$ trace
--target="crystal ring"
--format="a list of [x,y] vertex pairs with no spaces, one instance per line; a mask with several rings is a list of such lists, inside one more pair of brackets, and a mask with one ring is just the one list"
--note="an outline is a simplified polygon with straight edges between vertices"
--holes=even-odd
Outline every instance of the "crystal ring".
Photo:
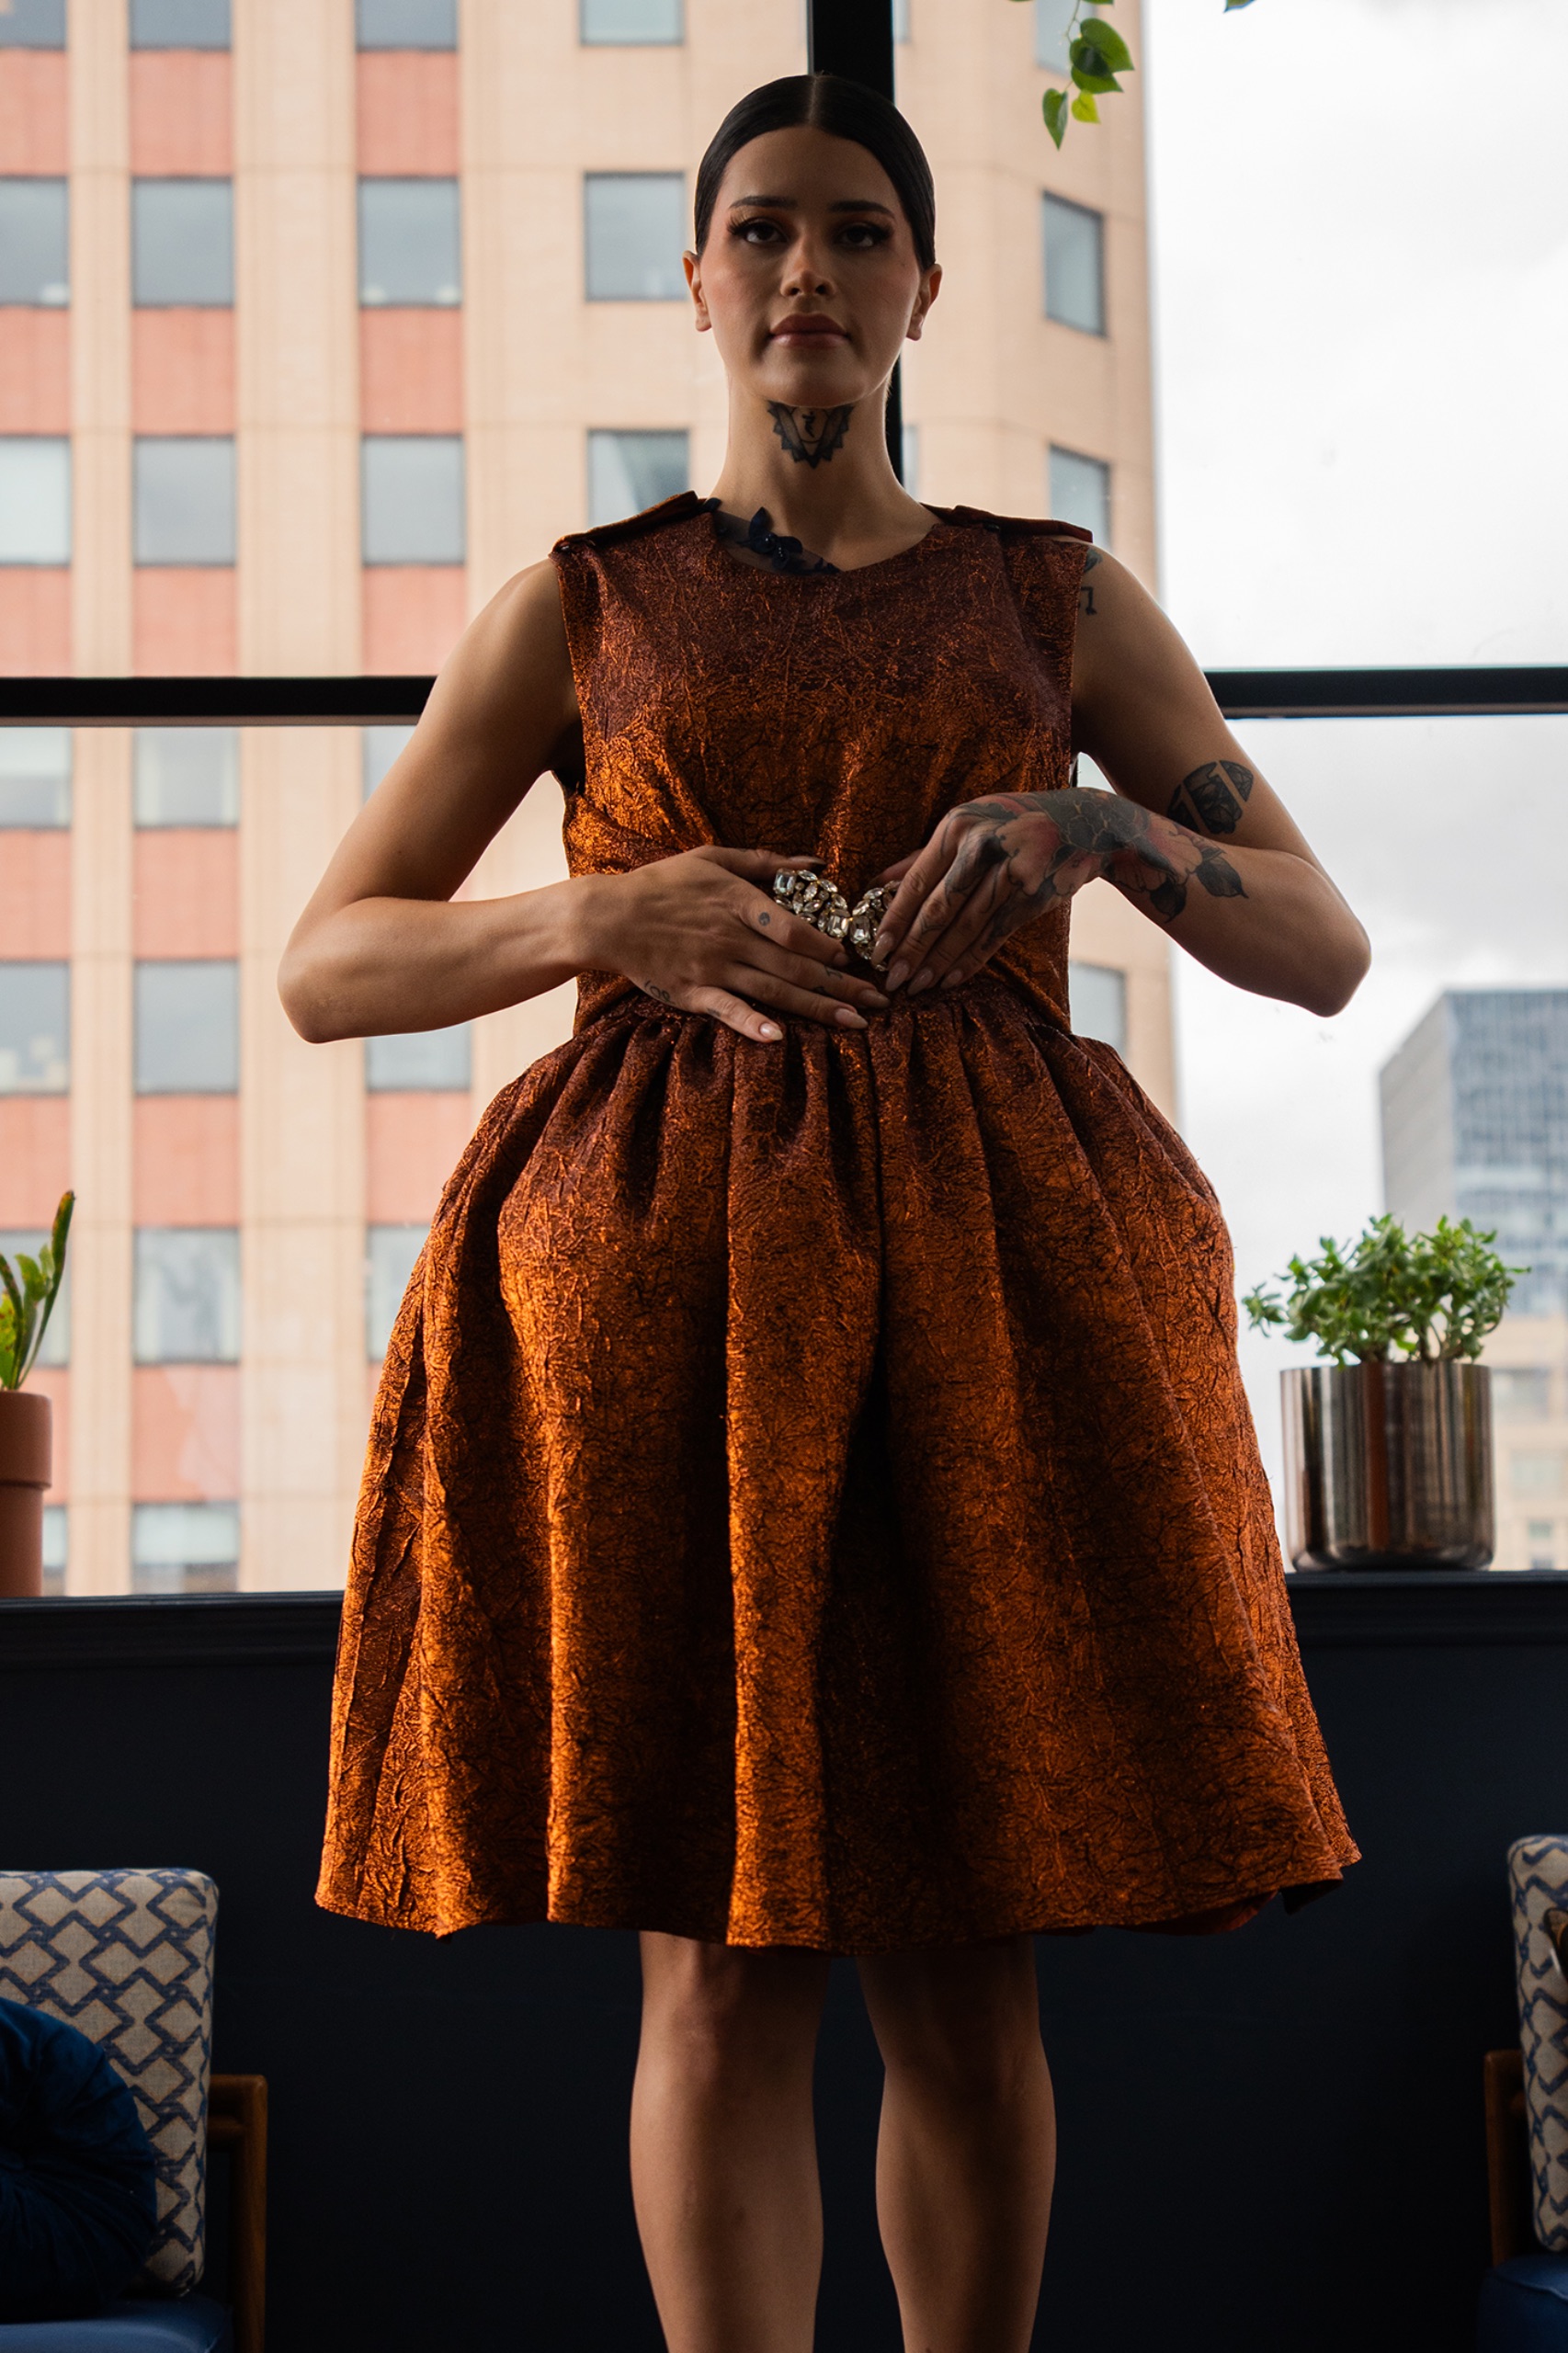
[[827,878],[806,870],[786,869],[777,871],[772,885],[773,898],[801,918],[868,960],[893,895],[892,885],[872,885],[851,909],[843,892]]

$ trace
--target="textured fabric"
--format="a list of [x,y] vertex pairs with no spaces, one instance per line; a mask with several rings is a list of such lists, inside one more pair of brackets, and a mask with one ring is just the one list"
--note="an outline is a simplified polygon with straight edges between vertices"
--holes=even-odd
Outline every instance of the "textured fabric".
[[80,2030],[13,2001],[0,1999],[0,2322],[68,2317],[92,2312],[131,2281],[151,2248],[156,2225],[153,2158],[131,2095],[100,2051]]
[[1508,1856],[1535,2234],[1543,2247],[1560,2256],[1568,2255],[1568,1984],[1542,1922],[1549,1908],[1568,1911],[1568,1836],[1537,1836],[1514,1842]]
[[[1109,1923],[1232,1925],[1279,1887],[1332,1881],[1353,1857],[1301,1675],[1265,1483],[1236,1368],[1231,1253],[1210,1188],[1110,1048],[1070,1033],[1065,909],[1022,931],[967,988],[900,1002],[860,1034],[791,1020],[772,1047],[657,1004],[616,975],[584,976],[575,1034],[495,1098],[447,1189],[392,1335],[372,1427],[340,1653],[323,1903],[364,1918],[436,1930],[543,1917],[761,1945],[866,1951]],[[820,856],[850,902],[960,799],[1069,783],[1071,654],[1085,534],[952,510],[915,549],[869,569],[788,578],[739,564],[691,497],[555,550],[584,731],[584,774],[564,824],[572,871],[619,871],[710,841]]]
[[218,1891],[210,1877],[187,1869],[0,1872],[0,1995],[76,2026],[103,2051],[134,2095],[157,2165],[158,2233],[147,2263],[148,2282],[164,2291],[182,2292],[200,2278],[204,2257],[206,2115],[211,2042],[211,1972]]
[[1568,2353],[1568,2259],[1551,2255],[1516,2258],[1494,2268],[1482,2282],[1476,2353]]
[[231,2353],[233,2340],[228,2310],[205,2296],[192,2294],[174,2305],[120,2299],[89,2320],[35,2324],[0,2329],[0,2353]]

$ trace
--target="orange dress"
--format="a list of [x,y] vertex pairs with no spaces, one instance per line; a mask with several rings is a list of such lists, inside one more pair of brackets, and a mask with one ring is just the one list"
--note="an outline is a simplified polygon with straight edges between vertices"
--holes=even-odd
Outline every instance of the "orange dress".
[[[655,1002],[617,975],[585,975],[574,1034],[496,1097],[449,1183],[392,1338],[370,1438],[339,1658],[323,1904],[369,1920],[430,1930],[540,1919],[858,1952],[1099,1925],[1233,1925],[1273,1893],[1333,1881],[1354,1858],[1295,1649],[1271,1507],[1236,1364],[1232,1253],[1209,1183],[1110,1047],[1071,1032],[1065,906],[1024,927],[966,987],[903,1001],[855,1034],[792,1019],[769,1047]],[[1085,535],[953,509],[912,550],[866,569],[791,577],[743,566],[690,495],[554,551],[584,727],[585,779],[568,792],[565,837],[572,871],[619,871],[709,842],[817,854],[851,901],[959,800],[1070,783],[1070,668]]]

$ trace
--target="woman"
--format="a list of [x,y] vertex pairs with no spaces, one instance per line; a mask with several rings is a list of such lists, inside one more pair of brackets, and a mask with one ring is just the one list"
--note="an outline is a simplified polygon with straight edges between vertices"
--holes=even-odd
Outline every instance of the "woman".
[[[1068,900],[1097,875],[1229,981],[1333,1014],[1366,969],[1366,939],[1148,597],[1077,530],[920,506],[892,475],[881,424],[890,370],[938,294],[930,175],[902,118],[854,85],[801,76],[755,92],[726,119],[699,174],[690,292],[730,380],[730,444],[714,494],[572,539],[502,591],[451,655],[409,748],[347,837],[290,946],[281,987],[294,1024],[311,1040],[448,1025],[579,980],[576,1034],[496,1098],[449,1186],[392,1338],[373,1427],[340,1664],[324,1903],[363,1918],[433,1930],[540,1917],[642,1930],[645,2017],[631,2120],[634,2189],[647,2260],[672,2353],[801,2353],[810,2346],[821,2236],[809,2081],[830,1953],[854,1953],[888,2071],[878,2177],[883,2232],[910,2347],[1021,2349],[1038,2298],[1053,2150],[1029,1938],[1102,1924],[1215,1930],[1333,1881],[1354,1858],[1298,1666],[1265,1484],[1235,1366],[1232,1264],[1204,1177],[1108,1047],[1071,1034],[1065,997]],[[532,779],[551,767],[566,785],[570,881],[496,903],[451,898]],[[860,917],[851,938],[801,879],[819,870]],[[1092,753],[1115,790],[1074,790],[1073,749]]]

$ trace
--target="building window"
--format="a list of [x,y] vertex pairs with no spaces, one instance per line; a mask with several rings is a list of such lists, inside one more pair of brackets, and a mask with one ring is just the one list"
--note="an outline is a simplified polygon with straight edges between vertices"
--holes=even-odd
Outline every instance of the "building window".
[[70,730],[62,728],[0,728],[0,829],[54,829],[69,827],[71,821],[72,737]]
[[1043,199],[1045,292],[1046,317],[1094,335],[1105,333],[1103,245],[1103,216],[1098,212],[1048,194]]
[[463,444],[460,436],[366,436],[362,443],[362,561],[367,564],[461,563],[466,556],[466,532]]
[[1551,1411],[1551,1369],[1495,1367],[1492,1369],[1491,1387],[1494,1414],[1498,1419],[1515,1422],[1547,1420]]
[[231,0],[131,0],[131,46],[134,49],[177,49],[225,51],[231,47]]
[[904,487],[913,496],[919,497],[920,459],[920,429],[917,424],[903,423],[901,429],[901,452],[902,480]]
[[64,49],[65,43],[65,0],[10,0],[0,11],[0,48]]
[[365,1083],[369,1092],[466,1092],[472,1085],[471,1024],[463,1023],[442,1029],[375,1037],[366,1040]]
[[234,1591],[237,1586],[239,1546],[239,1505],[233,1501],[135,1504],[131,1512],[132,1591],[141,1594],[180,1594]]
[[1067,76],[1071,70],[1067,29],[1074,12],[1074,0],[1034,0],[1034,57],[1037,66],[1056,74]]
[[132,265],[133,301],[141,307],[230,307],[233,301],[233,185],[228,178],[135,179],[131,185]]
[[133,971],[135,1089],[138,1095],[236,1093],[239,1074],[238,965],[232,960],[138,961]]
[[68,1508],[62,1505],[46,1505],[43,1509],[42,1551],[43,1593],[46,1597],[61,1597],[64,1596],[68,1556]]
[[133,772],[134,823],[138,828],[223,828],[236,826],[239,817],[239,732],[233,728],[162,727],[136,731]]
[[1515,1452],[1510,1461],[1510,1483],[1513,1495],[1523,1497],[1554,1496],[1562,1491],[1566,1458],[1559,1449]]
[[69,965],[62,961],[0,961],[0,1095],[65,1094],[69,1088]]
[[[35,1361],[39,1366],[62,1368],[69,1363],[71,1262],[69,1252],[62,1283]],[[51,1238],[46,1229],[4,1231],[0,1229],[0,1255],[15,1265],[18,1254],[35,1257]]]
[[908,43],[912,38],[911,22],[911,0],[892,0],[892,28],[895,43]]
[[65,565],[71,561],[71,479],[69,441],[63,438],[30,436],[0,436],[0,565]]
[[142,437],[134,442],[134,559],[137,564],[230,565],[235,561],[235,491],[234,442],[231,437]]
[[687,242],[685,183],[679,173],[604,173],[585,176],[585,292],[588,300],[676,301],[687,293],[681,257]]
[[371,1225],[367,1232],[365,1306],[367,1358],[373,1363],[381,1360],[384,1356],[407,1285],[427,1234],[426,1225]]
[[133,1347],[137,1363],[238,1362],[240,1353],[240,1306],[239,1233],[234,1228],[140,1228],[134,1237]]
[[362,799],[368,800],[383,779],[415,732],[412,723],[367,725],[361,732],[361,773]]
[[585,45],[665,45],[680,43],[684,38],[682,0],[580,0],[580,40]]
[[610,522],[649,507],[689,487],[688,435],[683,430],[619,431],[594,429],[588,434],[588,496],[590,527]]
[[39,177],[0,176],[0,304],[58,307],[69,301],[67,183],[62,179]]
[[1556,1566],[1554,1535],[1554,1523],[1549,1519],[1532,1519],[1527,1523],[1527,1543],[1529,1567],[1533,1570],[1551,1570]]
[[1126,1052],[1127,1036],[1126,974],[1119,969],[1073,961],[1068,967],[1072,1025],[1076,1035],[1108,1042],[1119,1053]]
[[1052,445],[1049,455],[1049,502],[1051,517],[1087,529],[1098,545],[1107,546],[1109,541],[1110,469],[1104,461]]
[[461,302],[459,187],[456,179],[370,177],[358,181],[359,300],[366,306],[450,307]]
[[360,50],[454,50],[457,45],[457,0],[357,0],[357,40]]

